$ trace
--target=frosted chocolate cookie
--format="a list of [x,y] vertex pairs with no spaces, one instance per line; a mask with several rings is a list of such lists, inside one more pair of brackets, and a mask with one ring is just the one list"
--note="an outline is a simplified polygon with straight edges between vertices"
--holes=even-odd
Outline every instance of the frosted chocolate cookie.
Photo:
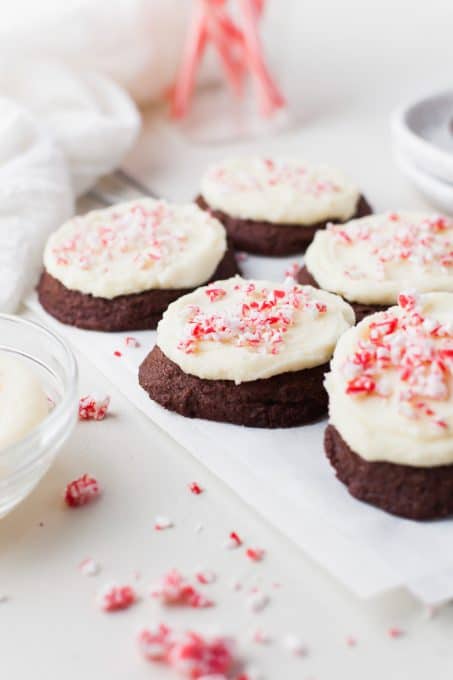
[[299,271],[298,279],[300,283],[312,285],[340,295],[353,306],[358,322],[367,315],[387,308],[396,303],[399,291],[414,288],[421,292],[442,291],[453,291],[453,219],[427,214],[402,211],[398,213],[375,215],[351,221],[343,225],[329,225],[327,229],[317,234],[305,255],[305,267]]
[[337,296],[289,282],[284,284],[264,281],[246,281],[238,276],[196,290],[171,304],[159,324],[157,344],[140,366],[139,381],[151,398],[166,408],[182,415],[257,427],[290,427],[310,422],[325,414],[327,409],[327,397],[323,385],[323,378],[338,337],[355,322],[353,309]]
[[354,217],[360,217],[372,213],[371,208],[355,186],[338,171],[330,167],[309,165],[300,161],[254,158],[244,158],[227,160],[209,168],[202,179],[200,195],[196,199],[199,206],[206,210],[222,222],[236,249],[264,255],[279,256],[304,252],[318,230],[325,228],[328,222],[344,222]]
[[220,222],[192,204],[174,205],[148,198],[144,198],[91,212],[84,216],[71,219],[50,236],[46,246],[44,256],[44,271],[38,286],[39,299],[43,307],[61,322],[82,328],[103,331],[123,331],[155,328],[164,311],[171,302],[191,290],[215,278],[231,276],[238,272],[233,250],[227,246],[226,232]]
[[368,317],[341,337],[337,345],[325,383],[329,398],[330,423],[325,434],[325,451],[338,476],[352,495],[396,515],[419,520],[443,517],[453,513],[453,293],[428,293],[420,296],[401,294],[397,306]]

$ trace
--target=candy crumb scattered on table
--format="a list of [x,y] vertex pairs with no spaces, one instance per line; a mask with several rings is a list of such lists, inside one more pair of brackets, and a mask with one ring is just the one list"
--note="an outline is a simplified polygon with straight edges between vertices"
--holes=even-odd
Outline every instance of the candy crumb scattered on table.
[[195,577],[198,582],[203,585],[213,584],[216,580],[216,575],[213,571],[208,569],[198,570],[195,573]]
[[239,536],[235,531],[231,531],[227,540],[226,542],[225,540],[224,547],[227,549],[234,549],[239,547],[242,546],[242,540]]
[[156,531],[160,531],[168,529],[173,527],[174,525],[171,519],[165,516],[156,516],[154,523],[154,528]]
[[133,605],[137,600],[137,596],[135,591],[130,585],[124,585],[108,584],[98,593],[97,600],[99,607],[106,612],[112,612],[126,609]]
[[78,411],[79,419],[83,421],[88,420],[92,420],[99,421],[104,419],[107,413],[110,403],[110,396],[99,397],[96,395],[87,395],[80,398]]
[[189,484],[189,490],[195,495],[199,495],[203,493],[205,491],[204,490],[198,483],[194,481]]
[[209,677],[229,677],[233,669],[237,664],[234,641],[229,638],[221,637],[209,638],[197,632],[187,631],[183,633],[175,632],[166,625],[161,623],[149,628],[143,629],[138,636],[138,643],[141,653],[148,661],[164,663],[187,678],[198,679]]
[[289,633],[283,638],[282,643],[285,649],[296,656],[304,657],[308,654],[308,650],[301,638],[294,634]]
[[98,498],[101,493],[101,488],[97,480],[88,474],[85,474],[68,484],[65,490],[64,499],[66,504],[70,507],[79,507],[87,504]]
[[264,593],[260,591],[256,591],[249,595],[246,602],[247,604],[247,608],[254,613],[258,613],[264,610],[268,605],[270,601],[269,596]]
[[82,560],[78,566],[78,568],[83,575],[88,576],[94,576],[98,574],[101,570],[101,565],[91,558],[87,558]]
[[251,561],[258,562],[263,560],[265,556],[265,550],[258,548],[248,548],[246,551],[246,555]]
[[131,336],[126,336],[124,342],[125,346],[129,348],[138,348],[142,345],[140,343],[135,337]]
[[210,607],[214,605],[214,601],[208,598],[197,590],[186,578],[182,576],[178,570],[174,569],[166,574],[155,584],[151,588],[151,596],[159,600],[162,605],[175,605],[191,607],[197,609]]

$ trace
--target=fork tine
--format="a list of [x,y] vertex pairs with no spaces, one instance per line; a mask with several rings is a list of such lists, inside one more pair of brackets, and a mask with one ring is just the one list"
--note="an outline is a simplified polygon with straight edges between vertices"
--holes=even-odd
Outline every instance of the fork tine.
[[143,195],[148,196],[155,198],[159,198],[156,192],[151,189],[130,175],[120,168],[113,173],[117,178],[125,184],[135,189],[143,194]]

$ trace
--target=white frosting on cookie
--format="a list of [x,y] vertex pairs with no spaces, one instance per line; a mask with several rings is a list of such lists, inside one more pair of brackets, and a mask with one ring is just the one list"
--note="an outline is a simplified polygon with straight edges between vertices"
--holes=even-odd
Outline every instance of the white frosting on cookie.
[[49,238],[44,255],[44,269],[67,288],[109,299],[125,294],[137,293],[152,289],[171,289],[195,287],[209,280],[226,252],[226,233],[221,223],[193,204],[174,205],[148,198],[120,204],[106,209],[93,211],[81,217],[75,217],[67,222]]
[[47,416],[49,410],[47,397],[42,386],[30,367],[22,360],[18,359],[6,352],[0,352],[0,450],[22,439]]
[[338,296],[306,286],[296,285],[292,279],[282,283],[263,281],[247,281],[238,276],[200,288],[180,298],[169,306],[158,326],[158,345],[164,354],[185,372],[203,379],[223,379],[233,381],[237,384],[321,365],[329,360],[339,336],[355,322],[353,309]]
[[318,231],[305,256],[305,263],[310,273],[321,287],[342,296],[349,301],[370,304],[395,304],[400,290],[416,287],[419,292],[444,291],[453,291],[453,219],[421,213],[403,212],[375,215],[351,221],[343,225],[330,225],[326,230]]
[[348,220],[355,213],[360,194],[357,187],[348,180],[337,170],[323,165],[315,166],[296,160],[286,159],[240,158],[228,160],[210,167],[202,179],[201,194],[211,208],[225,212],[231,216],[244,219],[263,220],[279,224],[310,225],[327,220]]
[[329,396],[330,420],[353,451],[368,461],[386,461],[414,466],[427,467],[453,463],[453,293],[428,293],[421,296],[401,295],[398,306],[368,317],[345,333],[338,342],[325,383]]

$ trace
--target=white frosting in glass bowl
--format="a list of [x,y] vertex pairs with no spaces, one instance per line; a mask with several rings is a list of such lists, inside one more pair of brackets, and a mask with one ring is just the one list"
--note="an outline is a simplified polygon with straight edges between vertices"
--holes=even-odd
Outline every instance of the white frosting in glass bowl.
[[0,352],[0,451],[8,446],[21,440],[48,415],[49,406],[46,394],[40,382],[30,366],[20,359],[12,356],[6,352]]
[[297,285],[292,279],[284,283],[266,281],[244,280],[239,276],[200,288],[180,298],[169,306],[158,326],[157,344],[164,354],[185,372],[204,379],[233,381],[237,384],[321,365],[329,360],[338,339],[355,321],[353,309],[339,297],[310,287]]
[[345,221],[354,215],[360,195],[358,188],[337,170],[323,165],[316,166],[295,159],[270,159],[249,157],[226,160],[208,169],[201,182],[201,194],[211,208],[222,211],[233,217],[299,226],[308,226],[327,220],[338,220]]
[[137,293],[152,289],[174,289],[195,287],[209,280],[225,254],[227,246],[225,231],[220,222],[193,204],[173,205],[149,198],[145,198],[121,204],[106,209],[93,211],[84,216],[71,219],[50,236],[44,254],[44,264],[46,271],[61,282],[66,288],[99,297],[110,299],[121,295]]
[[353,451],[368,461],[383,461],[414,466],[427,467],[453,463],[453,293],[428,293],[418,297],[411,294],[399,295],[399,305],[366,318],[339,339],[331,364],[331,371],[326,376],[325,385],[329,395],[329,419]]
[[397,213],[369,216],[340,225],[331,225],[325,230],[318,231],[305,256],[305,265],[320,287],[340,295],[349,301],[367,304],[395,304],[400,290],[415,288],[420,292],[445,291],[453,292],[453,219],[423,213],[402,211]]

